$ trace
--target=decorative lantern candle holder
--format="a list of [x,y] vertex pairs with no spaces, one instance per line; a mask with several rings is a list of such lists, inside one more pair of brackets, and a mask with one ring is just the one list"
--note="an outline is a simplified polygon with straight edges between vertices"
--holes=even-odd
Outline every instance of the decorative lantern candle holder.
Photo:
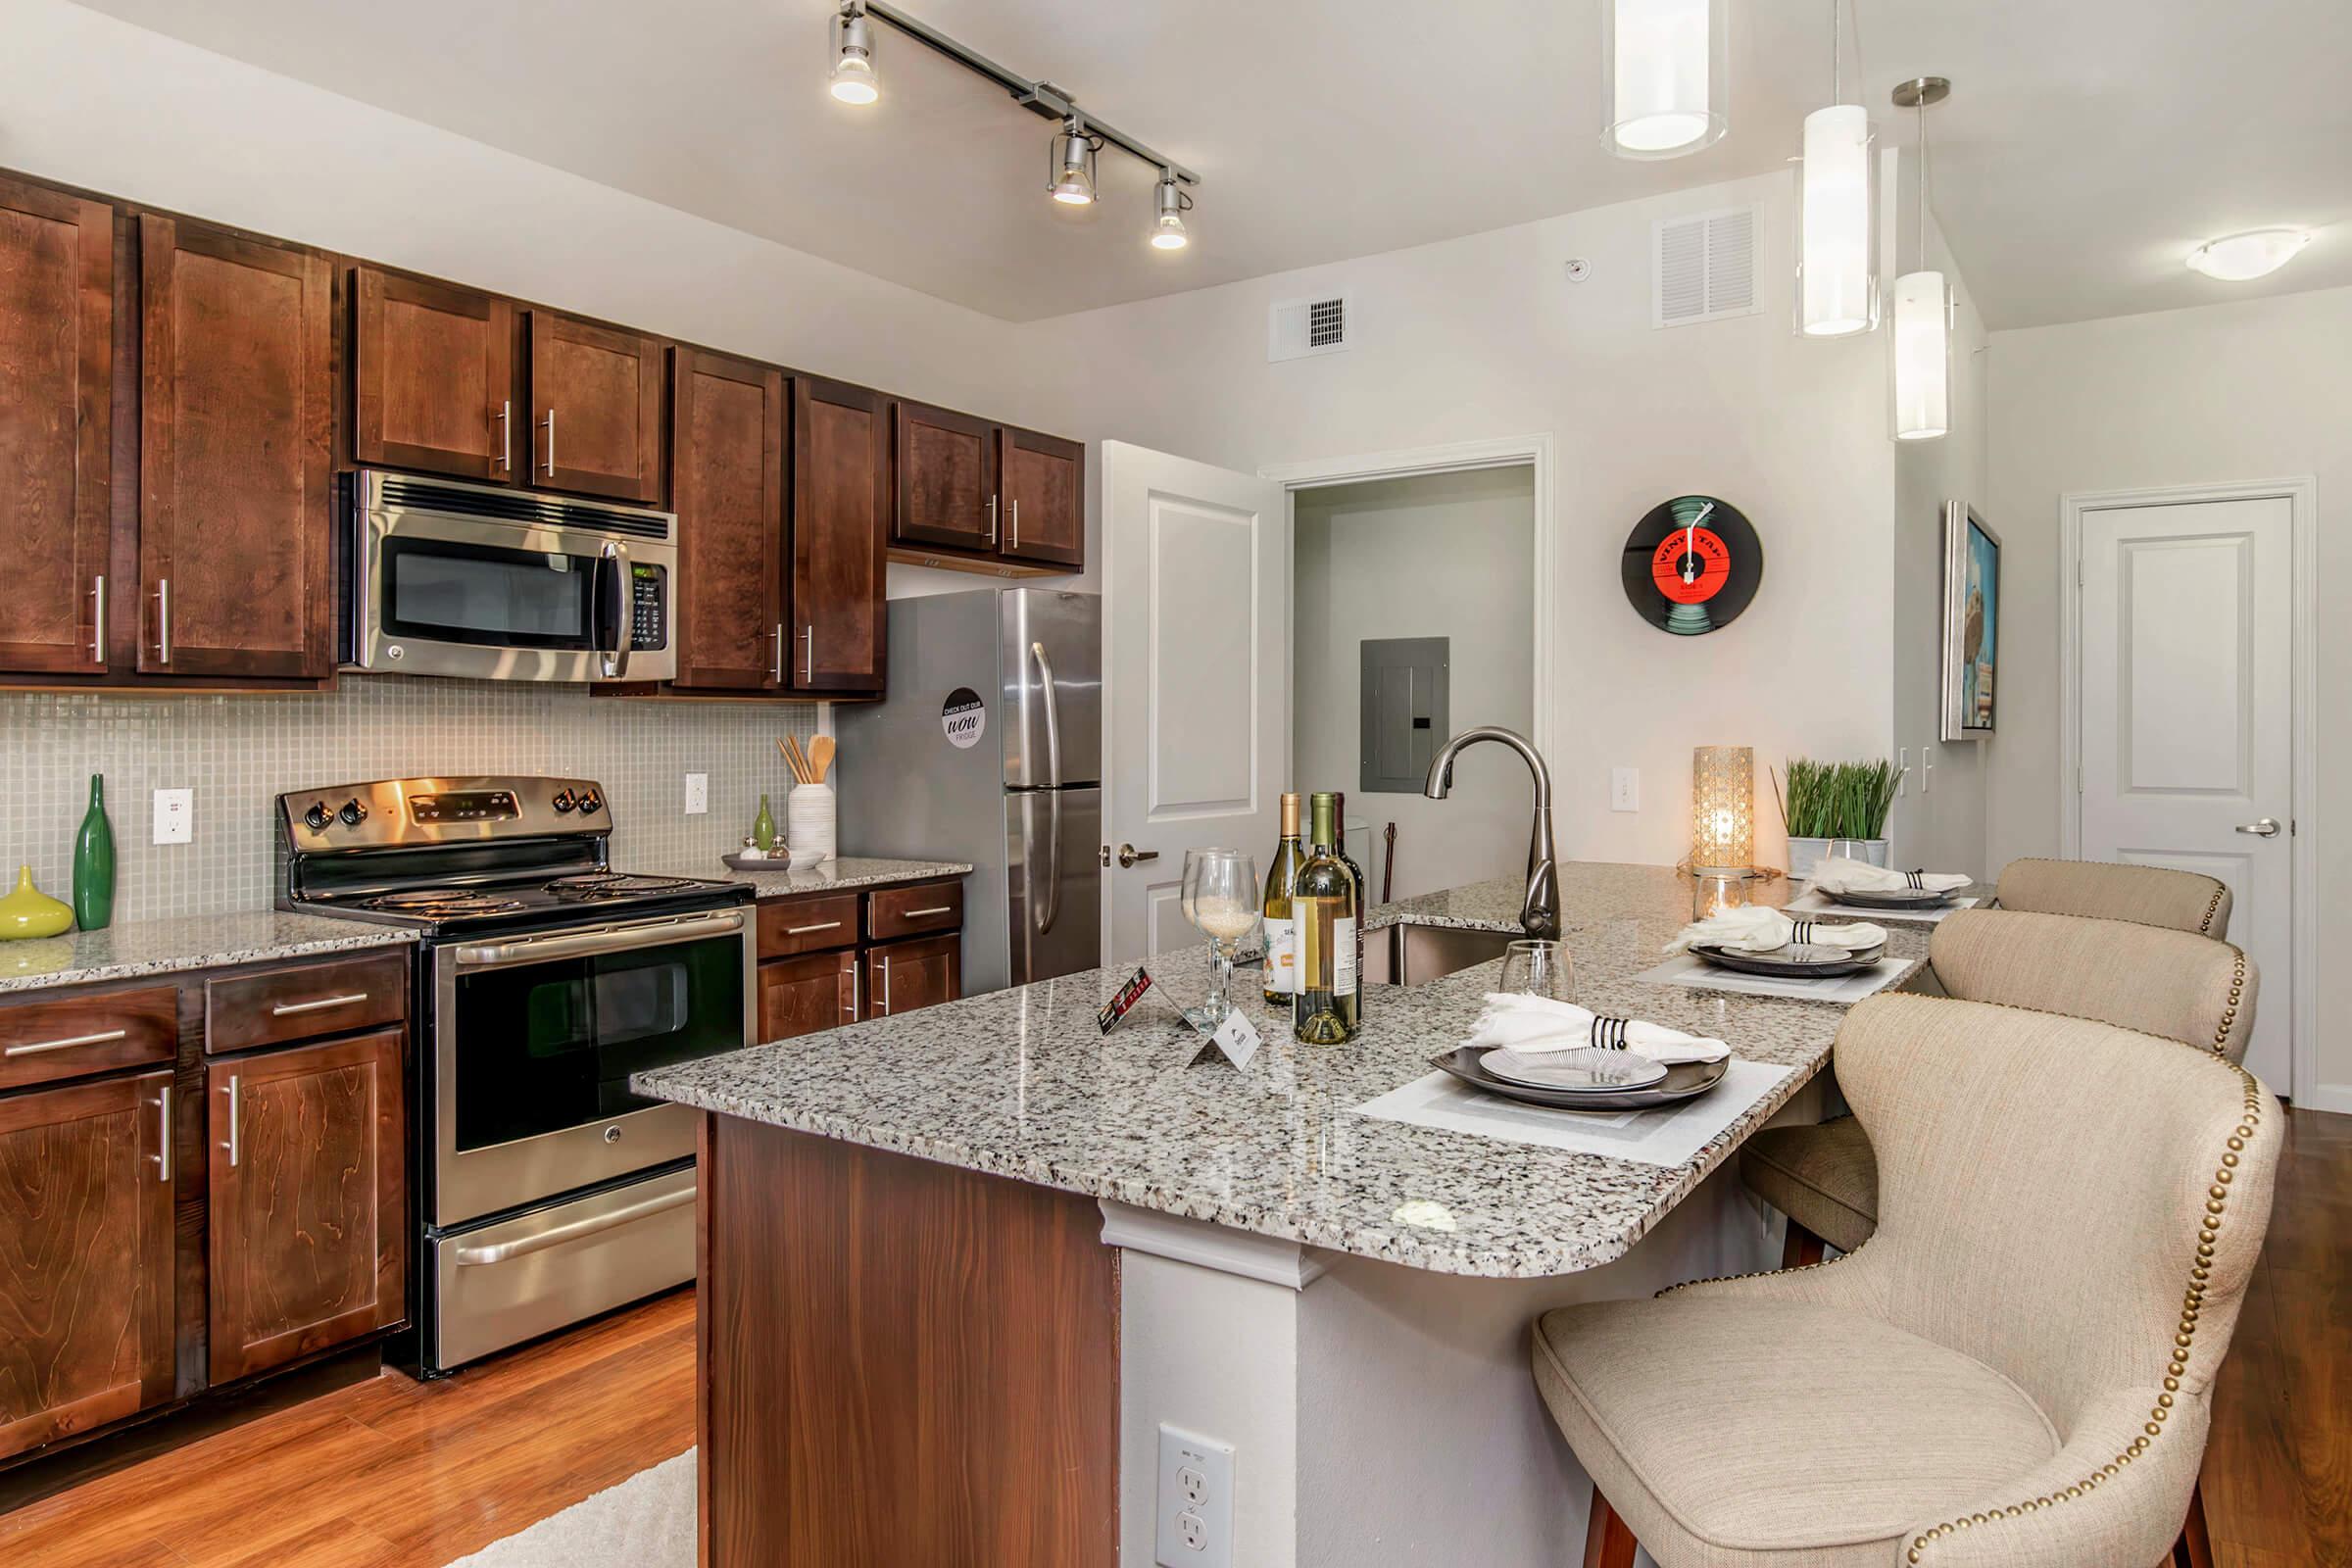
[[1700,878],[1712,873],[1738,873],[1743,877],[1753,869],[1753,751],[1747,747],[1699,747],[1694,751],[1692,872]]
[[1708,871],[1693,873],[1691,919],[1702,920],[1747,906],[1752,902],[1752,885],[1760,879],[1753,871]]

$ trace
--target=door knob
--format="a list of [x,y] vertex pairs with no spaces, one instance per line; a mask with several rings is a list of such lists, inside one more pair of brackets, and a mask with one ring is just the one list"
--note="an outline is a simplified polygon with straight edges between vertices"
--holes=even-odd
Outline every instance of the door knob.
[[2281,830],[2281,825],[2277,819],[2266,816],[2252,823],[2236,825],[2234,832],[2258,836],[2268,839],[2277,836]]
[[1118,863],[1124,868],[1130,868],[1140,862],[1154,860],[1159,858],[1159,852],[1148,851],[1138,851],[1130,844],[1122,843],[1117,853]]

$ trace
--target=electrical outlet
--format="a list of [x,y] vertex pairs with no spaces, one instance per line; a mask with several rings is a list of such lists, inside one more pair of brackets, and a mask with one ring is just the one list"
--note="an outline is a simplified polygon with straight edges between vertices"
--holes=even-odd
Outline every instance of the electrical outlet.
[[153,843],[157,845],[187,843],[192,841],[193,815],[193,790],[186,788],[176,789],[160,789],[153,792]]
[[704,773],[687,773],[684,777],[684,813],[689,815],[706,814],[709,808],[708,775]]
[[1611,768],[1611,788],[1610,807],[1613,811],[1632,812],[1640,810],[1640,769],[1620,766]]
[[1234,1446],[1164,1423],[1158,1429],[1155,1549],[1156,1568],[1233,1568]]

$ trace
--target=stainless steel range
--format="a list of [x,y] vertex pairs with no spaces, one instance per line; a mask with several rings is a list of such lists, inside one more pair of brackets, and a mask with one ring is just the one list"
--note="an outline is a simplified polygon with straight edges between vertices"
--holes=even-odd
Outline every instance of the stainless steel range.
[[756,1004],[756,929],[749,888],[722,882],[628,874],[609,864],[610,812],[600,786],[590,780],[520,777],[416,778],[341,785],[281,796],[281,908],[413,926],[419,932],[415,1190],[418,1217],[416,1366],[428,1376],[693,1277],[694,1116],[686,1107],[642,1100],[626,1088],[629,1073],[741,1048]]

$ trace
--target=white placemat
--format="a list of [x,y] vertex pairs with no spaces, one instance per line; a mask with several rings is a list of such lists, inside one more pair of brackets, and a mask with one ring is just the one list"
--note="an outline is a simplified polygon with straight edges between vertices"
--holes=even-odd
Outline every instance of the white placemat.
[[1550,1109],[1488,1095],[1446,1073],[1434,1072],[1355,1108],[1359,1115],[1536,1146],[1672,1167],[1684,1164],[1780,1083],[1793,1068],[1733,1058],[1716,1089],[1677,1104],[1635,1110],[1589,1112]]
[[1685,953],[1634,977],[1641,981],[1767,996],[1850,1004],[1861,1000],[1896,982],[1907,966],[1907,959],[1885,958],[1868,968],[1843,977],[1804,980],[1740,973],[1715,966]]
[[1976,897],[1956,899],[1945,906],[1910,911],[1866,908],[1833,902],[1828,895],[1810,890],[1789,901],[1786,906],[1787,911],[1811,915],[1831,915],[1876,922],[1937,923],[1962,909],[1976,906],[1984,901]]

